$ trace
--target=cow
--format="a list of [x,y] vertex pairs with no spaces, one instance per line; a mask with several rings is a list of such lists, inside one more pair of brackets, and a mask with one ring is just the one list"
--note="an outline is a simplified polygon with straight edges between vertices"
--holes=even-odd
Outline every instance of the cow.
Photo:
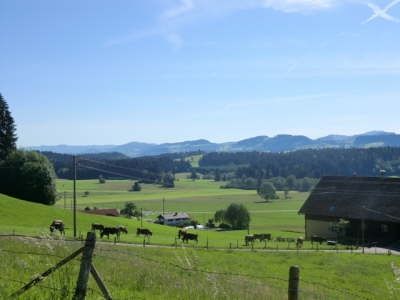
[[325,243],[326,239],[322,237],[315,235],[313,235],[311,236],[311,240],[312,246],[314,242],[319,243],[321,245],[324,241]]
[[256,240],[255,239],[254,235],[246,235],[245,238],[245,245],[247,246],[250,244],[248,243],[252,243]]
[[62,220],[53,220],[49,228],[51,233],[52,233],[56,230],[57,230],[62,234],[60,235],[65,235],[65,228],[64,224]]
[[122,233],[128,234],[128,230],[127,230],[126,226],[118,225],[117,228],[121,231],[119,232],[124,232]]
[[147,236],[145,237],[152,236],[152,231],[148,229],[144,228],[137,228],[136,234],[138,235],[136,236],[142,235]]
[[273,238],[272,237],[270,233],[266,234],[255,234],[253,235],[255,240],[257,239],[261,242],[266,240],[269,241]]
[[285,242],[286,240],[286,238],[279,236],[275,238],[275,241],[278,242]]
[[180,239],[183,235],[187,233],[185,230],[180,229],[178,232],[178,238]]
[[121,232],[123,232],[127,234],[128,232],[126,228],[122,226],[119,226],[115,227],[104,227],[104,228],[101,232],[100,236],[103,238],[103,236],[107,236],[108,240],[110,234],[112,235],[116,235],[117,241],[118,239],[119,241]]
[[291,237],[287,237],[289,238],[286,238],[286,242],[291,243],[296,242],[296,239]]
[[198,236],[197,234],[189,233],[188,233],[184,231],[182,231],[181,237],[182,241],[188,243],[189,240],[193,240],[197,242],[198,242]]
[[304,240],[304,238],[302,237],[298,237],[300,238],[297,238],[296,242],[296,246],[298,250],[299,249],[302,248]]
[[100,232],[104,229],[104,225],[96,223],[92,223],[91,228],[92,232],[93,231],[99,230]]

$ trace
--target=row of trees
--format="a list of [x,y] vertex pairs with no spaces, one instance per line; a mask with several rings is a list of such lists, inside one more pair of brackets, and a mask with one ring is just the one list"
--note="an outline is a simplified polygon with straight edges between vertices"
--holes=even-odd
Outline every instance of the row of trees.
[[344,175],[351,176],[355,174],[362,176],[376,176],[380,174],[380,170],[384,169],[387,175],[400,175],[400,148],[381,147],[383,148],[355,149],[331,149],[312,149],[281,153],[242,152],[232,153],[225,152],[219,153],[211,153],[205,154],[199,163],[201,169],[207,170],[214,169],[219,169],[219,172],[235,172],[235,178],[244,178],[268,179],[274,177],[287,177],[292,175],[298,178],[320,178],[327,175]]
[[[164,155],[147,157],[131,158],[120,158],[116,152],[113,156],[102,154],[89,154],[79,155],[77,168],[79,179],[97,179],[100,175],[104,178],[130,178],[139,180],[145,183],[161,183],[167,180],[171,186],[171,182],[163,177],[180,172],[188,172],[192,169],[190,165],[187,161],[173,159],[173,156]],[[71,155],[48,152],[41,152],[53,163],[57,176],[64,179],[73,179],[73,173],[72,162],[73,158]]]
[[53,167],[47,159],[47,158],[35,152],[29,152],[18,150],[16,145],[17,139],[15,123],[10,111],[7,103],[0,93],[0,192],[12,196],[25,200],[47,204],[54,204],[56,199],[56,190],[54,181],[55,175]]
[[285,191],[290,191],[292,190],[304,192],[310,191],[317,183],[319,179],[304,177],[306,178],[297,178],[293,175],[286,177],[275,177],[267,179],[255,178],[245,177],[239,178],[235,178],[231,180],[222,187],[227,188],[236,188],[250,190],[258,190],[263,183],[270,183],[276,190]]

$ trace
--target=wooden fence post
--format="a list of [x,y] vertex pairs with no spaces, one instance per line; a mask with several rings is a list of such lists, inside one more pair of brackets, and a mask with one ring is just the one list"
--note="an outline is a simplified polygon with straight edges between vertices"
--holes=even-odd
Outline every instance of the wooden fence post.
[[298,300],[299,298],[299,284],[300,270],[298,266],[291,266],[289,272],[289,277],[288,296],[288,300]]
[[99,274],[93,264],[92,263],[90,271],[98,286],[103,294],[103,295],[106,300],[112,300],[111,294],[110,293],[105,285],[102,280]]
[[88,232],[83,251],[81,262],[80,270],[73,299],[74,300],[84,300],[86,296],[87,288],[87,284],[91,268],[92,262],[92,256],[94,251],[96,239],[94,232]]

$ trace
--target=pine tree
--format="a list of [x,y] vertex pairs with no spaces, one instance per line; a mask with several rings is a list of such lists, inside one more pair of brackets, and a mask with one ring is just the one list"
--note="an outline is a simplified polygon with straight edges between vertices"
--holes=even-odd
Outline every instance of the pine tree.
[[16,143],[17,139],[16,132],[16,128],[13,117],[12,117],[7,103],[0,93],[0,160],[4,160],[10,152],[16,150]]

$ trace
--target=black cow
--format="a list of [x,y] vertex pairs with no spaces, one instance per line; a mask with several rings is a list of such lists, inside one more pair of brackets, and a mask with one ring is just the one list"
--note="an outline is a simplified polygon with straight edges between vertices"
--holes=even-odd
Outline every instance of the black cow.
[[304,238],[302,237],[298,237],[300,238],[297,238],[296,242],[296,246],[298,249],[302,248],[304,240]]
[[311,240],[312,246],[314,242],[316,242],[320,244],[321,245],[324,241],[325,243],[326,239],[322,237],[316,235],[312,235],[311,238]]
[[248,243],[253,243],[255,240],[255,236],[253,235],[246,235],[245,238],[245,245],[247,246],[250,244]]
[[116,227],[104,227],[104,228],[101,232],[100,236],[103,238],[103,236],[107,236],[108,240],[111,233],[111,235],[116,235],[118,241],[120,239],[120,235],[122,231],[123,232],[127,234],[128,232],[126,228],[122,226],[118,226]]
[[182,241],[188,243],[189,240],[193,240],[197,242],[198,242],[198,236],[197,234],[189,233],[182,231],[181,236]]
[[255,240],[257,239],[261,242],[266,240],[268,241],[272,239],[272,237],[270,233],[266,234],[255,234],[253,235]]
[[147,236],[145,237],[152,236],[152,231],[146,228],[137,228],[136,234],[138,235],[136,236],[142,235]]
[[52,233],[56,230],[57,230],[63,235],[65,235],[65,228],[64,224],[62,220],[53,220],[49,228],[51,233]]
[[91,228],[92,231],[100,230],[98,231],[102,232],[100,231],[104,230],[104,225],[96,223],[92,223]]

